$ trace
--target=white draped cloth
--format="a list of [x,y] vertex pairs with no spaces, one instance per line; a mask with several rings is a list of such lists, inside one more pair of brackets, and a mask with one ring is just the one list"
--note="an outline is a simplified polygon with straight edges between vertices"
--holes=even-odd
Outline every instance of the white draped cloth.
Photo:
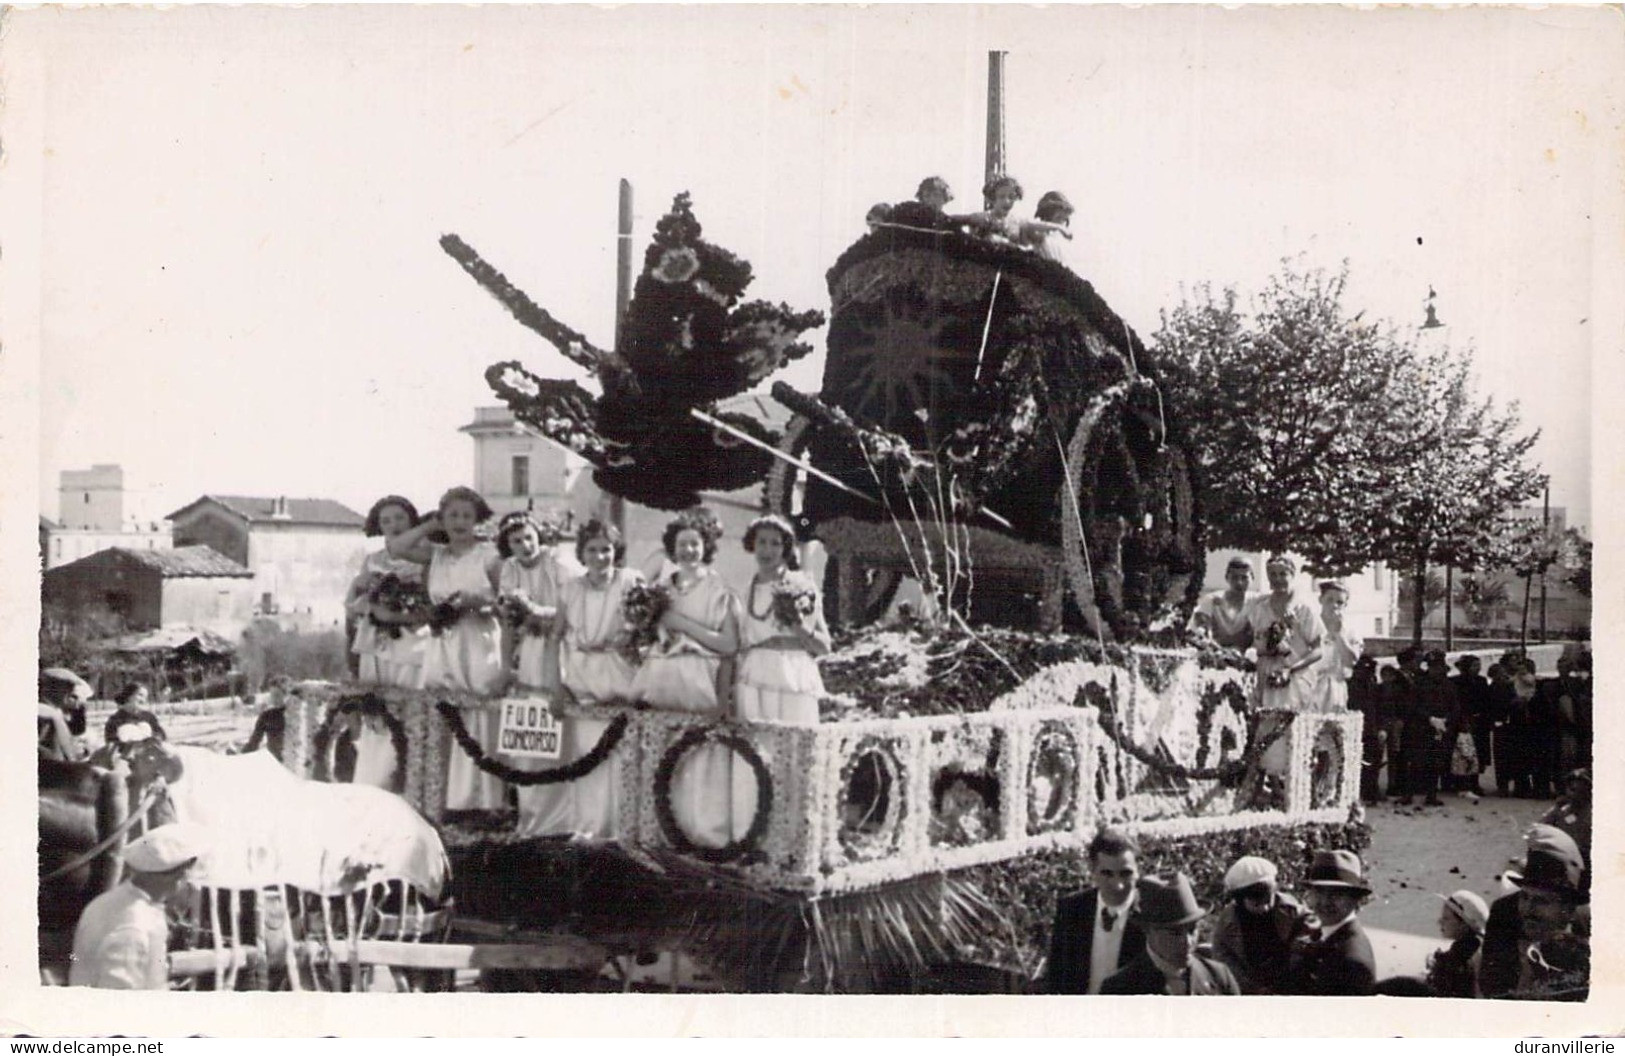
[[449,862],[437,831],[400,796],[369,785],[312,782],[293,775],[266,750],[231,757],[193,746],[176,746],[171,749],[182,762],[184,773],[168,789],[178,820],[204,826],[208,845],[196,875],[202,884],[241,889],[281,883],[314,893],[341,894],[361,881],[404,880],[429,898],[439,897],[449,876]]

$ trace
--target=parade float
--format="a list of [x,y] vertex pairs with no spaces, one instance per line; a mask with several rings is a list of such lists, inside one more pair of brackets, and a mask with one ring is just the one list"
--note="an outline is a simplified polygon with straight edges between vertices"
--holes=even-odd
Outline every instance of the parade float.
[[[485,937],[560,935],[618,953],[679,950],[706,966],[720,989],[845,991],[1028,988],[1041,961],[1055,893],[1084,881],[1080,852],[1098,826],[1119,825],[1139,834],[1147,868],[1184,868],[1210,887],[1237,854],[1271,854],[1290,883],[1317,846],[1358,846],[1359,715],[1259,711],[1246,659],[1183,633],[1204,567],[1199,490],[1161,400],[1154,358],[1086,280],[1022,247],[975,236],[941,213],[900,207],[842,254],[828,274],[831,303],[823,386],[813,394],[775,383],[771,394],[795,413],[783,430],[716,407],[812,350],[800,337],[824,316],[743,299],[751,266],[708,241],[685,194],[657,226],[614,349],[601,349],[547,313],[461,239],[447,235],[441,247],[521,322],[596,377],[598,393],[511,361],[492,365],[486,377],[519,420],[588,460],[605,492],[659,509],[684,510],[706,493],[760,487],[762,508],[783,514],[828,552],[825,594],[837,647],[819,662],[827,691],[817,724],[747,723],[623,704],[585,708],[571,699],[482,699],[448,692],[305,683],[288,694],[286,763],[295,773],[322,778],[337,725],[361,711],[386,724],[398,754],[396,788],[442,830],[451,858],[458,919]],[[621,839],[609,845],[513,836],[512,817],[447,814],[446,766],[456,751],[516,787],[574,780],[601,766],[614,768]],[[722,746],[753,806],[729,843],[711,846],[684,829],[671,806],[673,778],[695,751]],[[587,755],[538,770],[488,755],[464,725],[467,708],[491,709],[516,730],[539,715],[612,720]],[[888,605],[906,581],[922,601],[916,608]],[[587,956],[572,984],[579,987],[602,966]]]

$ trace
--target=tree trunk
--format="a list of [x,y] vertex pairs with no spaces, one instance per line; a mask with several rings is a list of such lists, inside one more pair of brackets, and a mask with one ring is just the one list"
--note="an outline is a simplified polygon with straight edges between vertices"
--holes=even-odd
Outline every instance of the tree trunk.
[[1448,653],[1453,647],[1453,565],[1447,564],[1445,571],[1445,594],[1444,633],[1444,648]]
[[1527,643],[1533,573],[1525,575],[1525,588],[1522,611],[1520,634],[1520,648],[1524,655],[1527,655]]
[[1420,649],[1423,639],[1423,621],[1425,616],[1426,562],[1419,557],[1414,570],[1412,611],[1413,623],[1412,645]]

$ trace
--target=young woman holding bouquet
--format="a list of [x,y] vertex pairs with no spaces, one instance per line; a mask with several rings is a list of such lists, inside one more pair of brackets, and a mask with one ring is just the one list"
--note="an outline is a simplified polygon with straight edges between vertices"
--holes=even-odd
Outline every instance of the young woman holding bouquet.
[[386,544],[419,524],[419,513],[410,501],[398,495],[387,495],[373,504],[366,518],[364,532],[367,537],[383,537],[386,547],[367,554],[346,600],[346,610],[358,619],[352,650],[358,657],[358,680],[380,685],[415,687],[421,683],[421,668],[427,634],[420,614],[414,611],[425,598],[421,565],[392,556]]
[[[562,683],[581,705],[594,705],[631,700],[636,668],[630,656],[625,599],[628,589],[643,582],[638,572],[624,568],[625,544],[618,529],[595,518],[582,527],[576,538],[576,555],[586,572],[564,584],[556,633],[564,643]],[[618,837],[619,791],[614,754],[589,773],[571,782],[572,833],[609,840]],[[611,720],[577,716],[567,721],[564,761],[574,761],[590,753],[608,727]]]
[[[715,520],[685,514],[667,524],[662,545],[677,568],[662,585],[670,594],[670,604],[659,617],[659,637],[633,679],[633,696],[657,707],[721,717],[729,714],[729,679],[724,677],[725,660],[730,664],[738,646],[738,601],[712,568],[720,532]],[[706,744],[691,752],[674,777],[672,785],[672,813],[686,834],[697,844],[720,848],[738,836],[749,818],[733,819],[731,750],[719,744]]]
[[800,572],[792,527],[779,516],[763,516],[750,523],[744,535],[743,548],[755,556],[757,568],[746,593],[741,625],[742,655],[737,674],[737,716],[748,720],[815,724],[818,720],[818,700],[825,690],[815,658],[828,652],[831,645],[818,592],[810,579]]
[[[523,510],[506,514],[498,524],[497,549],[503,560],[498,581],[504,632],[504,666],[514,671],[518,686],[551,695],[559,686],[559,643],[555,630],[564,584],[583,571],[573,558],[558,550],[559,533]],[[569,783],[517,787],[519,835],[536,836],[573,832],[573,813]],[[518,770],[545,769],[555,764],[518,756],[503,760]]]
[[1295,595],[1293,584],[1297,571],[1295,562],[1282,554],[1269,558],[1265,569],[1271,592],[1250,601],[1246,615],[1257,653],[1257,680],[1259,705],[1263,708],[1301,710],[1312,701],[1315,686],[1314,671],[1322,656],[1323,626],[1315,609]]
[[[493,544],[478,538],[474,529],[493,515],[489,506],[475,490],[460,486],[449,489],[440,500],[437,511],[426,516],[419,525],[387,541],[391,556],[429,566],[426,581],[433,608],[421,679],[423,688],[445,688],[492,696],[506,687],[496,602],[502,558]],[[503,782],[480,771],[463,751],[452,750],[447,778],[446,807],[450,810],[501,810],[506,803]],[[465,706],[461,717],[470,734],[490,753],[495,750],[500,720],[496,710]],[[448,540],[444,543],[430,542],[429,534],[442,528]]]

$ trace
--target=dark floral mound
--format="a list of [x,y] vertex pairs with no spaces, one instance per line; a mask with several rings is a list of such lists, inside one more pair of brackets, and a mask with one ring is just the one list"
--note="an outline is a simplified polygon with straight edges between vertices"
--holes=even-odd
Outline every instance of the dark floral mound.
[[759,483],[768,472],[770,455],[739,438],[692,417],[696,409],[765,444],[776,444],[779,436],[749,416],[719,412],[713,404],[745,392],[788,363],[812,352],[799,335],[825,322],[820,311],[797,312],[785,304],[741,300],[753,277],[749,263],[703,237],[687,194],[679,194],[657,225],[624,320],[617,349],[598,350],[579,332],[558,322],[453,234],[441,239],[442,248],[523,323],[553,344],[568,359],[593,371],[602,391],[597,397],[576,382],[541,377],[516,360],[493,364],[486,372],[487,382],[520,419],[594,463],[597,485],[614,494],[661,509],[683,509],[698,503],[700,490],[729,491]]
[[[1370,845],[1371,829],[1365,824],[1316,823],[1284,827],[1259,827],[1192,836],[1140,836],[1139,866],[1142,875],[1184,871],[1191,879],[1198,901],[1216,911],[1223,903],[1223,874],[1242,855],[1262,856],[1278,865],[1281,890],[1298,891],[1315,851],[1323,849],[1350,849],[1362,854]],[[993,963],[1032,970],[1047,952],[1057,897],[1090,887],[1086,857],[1080,853],[1047,852],[965,869],[961,876],[975,883],[989,900],[1004,909],[1020,945],[996,938],[977,951],[976,957]]]
[[[1247,669],[1248,664],[1238,652],[1209,645],[1178,654],[1141,652],[1109,643],[1103,651],[1097,640],[1062,634],[1051,635],[984,627],[973,638],[956,629],[902,631],[890,640],[906,644],[895,650],[865,651],[862,646],[875,640],[873,628],[837,631],[833,652],[821,660],[820,669],[828,695],[820,709],[824,719],[853,717],[853,709],[829,698],[846,697],[856,701],[856,710],[875,717],[922,716],[984,711],[998,698],[1044,668],[1068,661],[1104,662],[1126,669],[1136,669],[1153,690],[1165,689],[1175,668],[1193,654],[1200,666],[1211,668]],[[911,662],[904,650],[924,659],[927,676],[917,685],[887,685]],[[1169,635],[1162,647],[1174,649],[1176,639]]]

